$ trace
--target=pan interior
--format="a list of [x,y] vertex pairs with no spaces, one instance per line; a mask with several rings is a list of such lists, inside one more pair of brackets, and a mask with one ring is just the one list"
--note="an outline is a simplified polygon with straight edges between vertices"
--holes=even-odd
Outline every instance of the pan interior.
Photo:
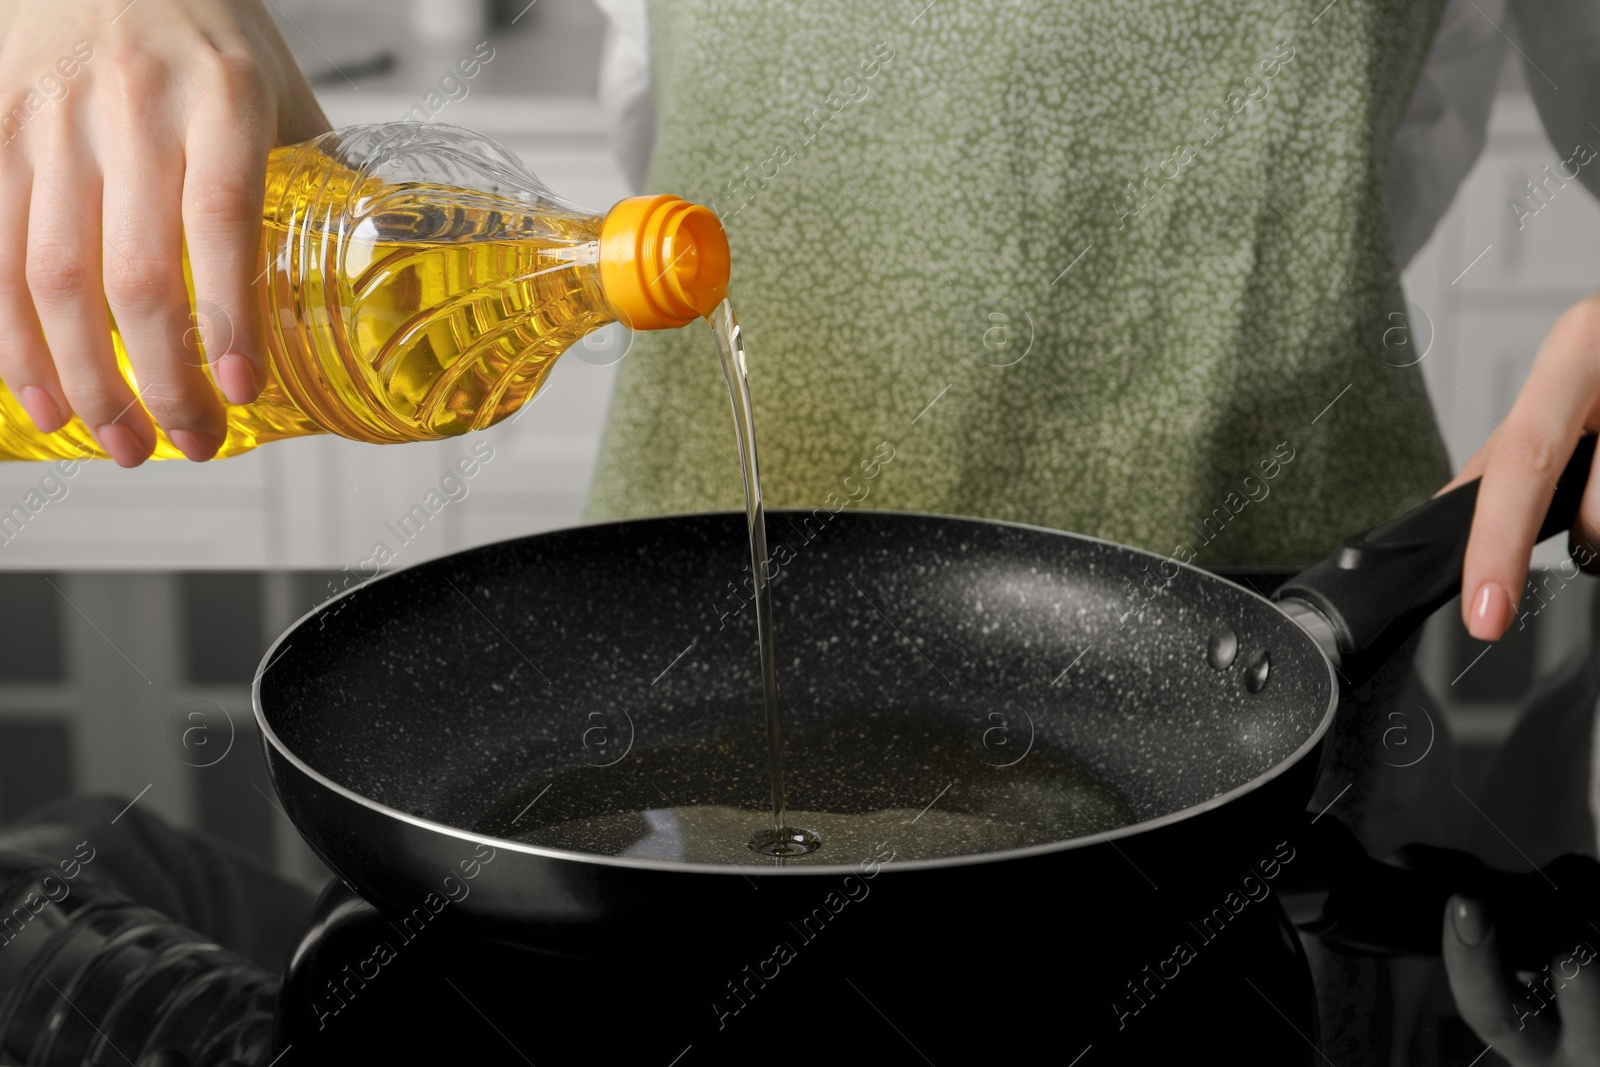
[[[1130,815],[1120,797],[1063,753],[1043,744],[1024,754],[1024,737],[1001,738],[1003,714],[993,719],[990,753],[961,718],[891,706],[816,719],[785,735],[786,760],[791,766],[789,824],[821,836],[821,849],[786,863],[859,862],[881,847],[903,861],[1047,844],[1124,825]],[[763,761],[764,727],[737,705],[705,718],[725,724],[703,743],[659,748],[644,745],[609,767],[581,766],[512,793],[482,823],[485,832],[546,847],[675,861],[771,864],[750,848],[751,837],[772,826]]]
[[[823,525],[812,514],[775,512],[769,519],[781,567],[773,583],[792,824],[821,833],[823,849],[787,863],[853,863],[889,852],[899,859],[998,851],[1094,836],[1201,805],[1267,774],[1318,735],[1332,702],[1330,671],[1308,639],[1267,603],[1217,578],[1102,542],[1006,524],[884,513],[840,513]],[[545,534],[462,553],[376,581],[300,622],[260,680],[259,706],[271,740],[315,772],[370,802],[451,828],[558,849],[679,862],[776,864],[746,847],[751,836],[770,825],[753,612],[741,596],[743,527],[737,515],[713,515],[642,521]]]

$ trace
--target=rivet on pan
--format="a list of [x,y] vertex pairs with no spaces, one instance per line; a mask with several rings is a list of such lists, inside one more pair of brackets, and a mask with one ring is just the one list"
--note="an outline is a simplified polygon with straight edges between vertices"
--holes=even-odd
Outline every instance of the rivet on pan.
[[1252,694],[1260,692],[1267,685],[1271,668],[1268,650],[1262,649],[1253,655],[1245,669],[1244,675],[1246,688]]
[[1234,662],[1238,651],[1238,639],[1236,633],[1230,628],[1224,626],[1212,634],[1209,640],[1207,658],[1211,667],[1217,670],[1225,670]]

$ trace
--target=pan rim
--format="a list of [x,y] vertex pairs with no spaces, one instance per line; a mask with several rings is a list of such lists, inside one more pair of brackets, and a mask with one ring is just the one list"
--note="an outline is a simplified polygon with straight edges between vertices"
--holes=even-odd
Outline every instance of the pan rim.
[[[792,866],[717,864],[606,855],[540,846],[482,834],[404,812],[367,797],[320,773],[289,749],[268,722],[261,703],[262,678],[279,657],[279,647],[313,617],[374,582],[387,580],[451,558],[532,538],[614,526],[728,516],[744,522],[744,511],[730,509],[671,513],[581,524],[494,541],[424,560],[367,579],[305,612],[269,645],[251,682],[251,704],[262,741],[306,778],[377,815],[464,842],[513,851],[544,860],[572,862],[652,872],[750,877],[836,877],[857,872],[865,862]],[[1199,817],[1261,788],[1299,764],[1323,740],[1339,708],[1341,692],[1336,669],[1315,640],[1273,602],[1252,589],[1195,566],[1150,551],[1093,536],[1014,521],[894,509],[851,509],[852,514],[1008,527],[1098,544],[1119,551],[1164,561],[1258,601],[1288,622],[1296,635],[1314,651],[1328,674],[1328,703],[1314,729],[1294,752],[1252,779],[1207,800],[1156,817],[1088,835],[1019,848],[919,860],[883,861],[880,870],[906,871],[990,864],[1065,852],[1117,841]],[[314,845],[315,850],[341,878],[344,874]],[[775,508],[768,512],[775,515],[805,509]],[[297,834],[310,838],[292,818]]]

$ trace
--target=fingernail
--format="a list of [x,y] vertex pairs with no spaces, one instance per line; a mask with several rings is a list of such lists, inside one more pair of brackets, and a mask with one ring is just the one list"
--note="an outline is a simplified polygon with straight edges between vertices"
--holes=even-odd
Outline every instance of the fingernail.
[[1512,606],[1509,596],[1503,588],[1494,582],[1485,582],[1479,589],[1473,601],[1468,626],[1469,633],[1476,639],[1489,641],[1498,640],[1505,632],[1511,622]]
[[120,467],[129,468],[138,466],[148,457],[149,451],[130,428],[117,423],[108,423],[95,430],[95,435],[101,446]]
[[1453,902],[1451,908],[1452,923],[1459,941],[1470,947],[1481,945],[1488,933],[1488,925],[1482,904],[1458,896]]
[[26,386],[17,395],[20,402],[39,431],[46,433],[52,433],[61,428],[67,420],[63,418],[58,407],[53,399],[47,392],[36,386]]
[[259,394],[261,386],[255,366],[248,358],[236,353],[228,353],[219,358],[213,365],[217,383],[230,403],[240,405],[252,403]]
[[181,430],[170,430],[167,435],[170,440],[191,461],[202,462],[214,457],[223,442],[212,434],[201,431]]

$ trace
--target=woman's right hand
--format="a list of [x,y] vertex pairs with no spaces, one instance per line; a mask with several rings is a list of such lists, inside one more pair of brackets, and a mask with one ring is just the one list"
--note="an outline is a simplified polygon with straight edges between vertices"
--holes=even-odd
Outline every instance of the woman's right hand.
[[[71,3],[12,2],[0,6],[0,26],[11,16],[0,56],[0,200],[19,208],[0,216],[0,376],[41,431],[54,432],[77,414],[120,466],[136,466],[152,454],[157,424],[192,461],[210,459],[226,437],[225,413],[193,345],[198,324],[216,384],[231,403],[249,403],[259,392],[267,359],[255,296],[267,152],[276,145],[302,141],[330,126],[260,0],[75,0]],[[117,367],[107,306],[121,334],[140,391],[137,396]],[[207,312],[195,319],[186,288],[182,255],[187,241],[196,305]]]

